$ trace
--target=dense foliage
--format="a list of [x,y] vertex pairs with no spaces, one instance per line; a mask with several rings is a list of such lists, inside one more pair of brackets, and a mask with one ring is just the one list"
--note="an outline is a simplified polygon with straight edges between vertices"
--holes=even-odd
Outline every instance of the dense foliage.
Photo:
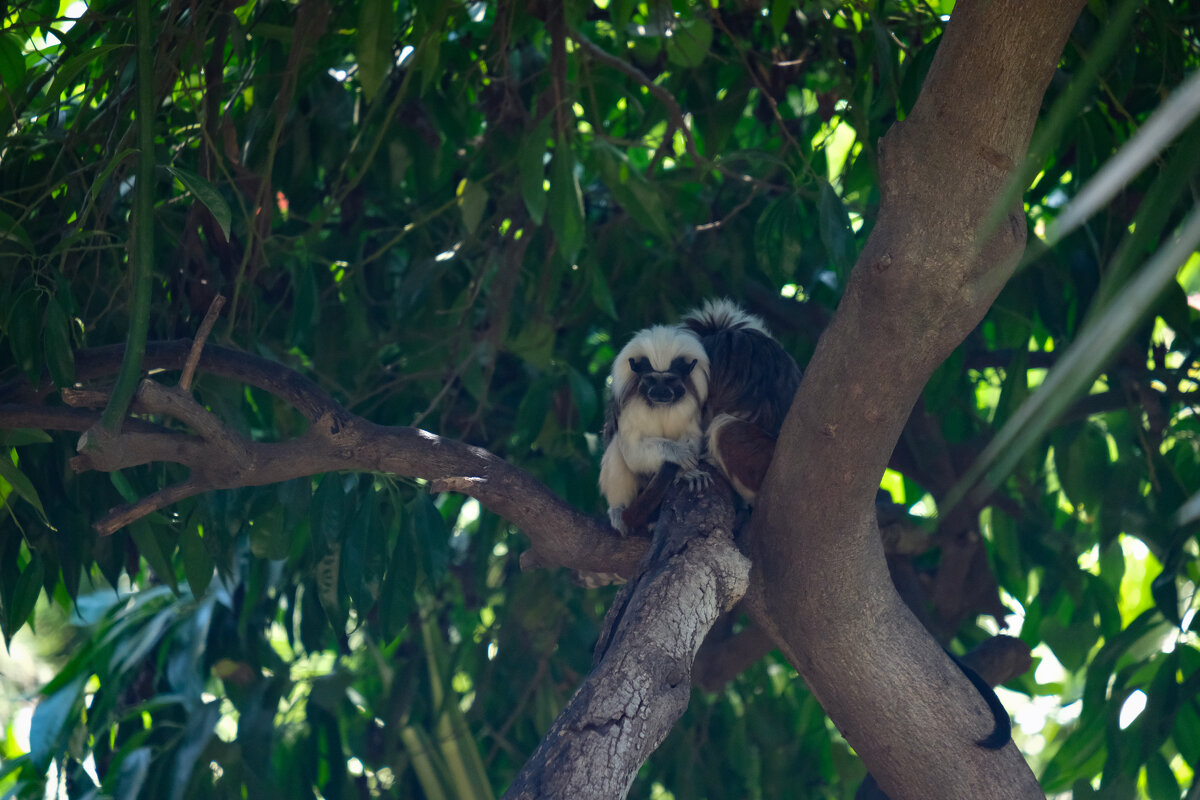
[[[191,337],[218,292],[230,298],[212,338],[296,368],[357,413],[385,425],[413,424],[482,446],[534,473],[575,506],[600,512],[595,482],[606,375],[618,345],[637,327],[671,320],[707,296],[730,294],[761,314],[802,364],[813,349],[878,208],[877,140],[912,107],[952,2],[531,3],[364,0],[355,3],[18,0],[5,6],[0,45],[0,312],[4,414],[29,395],[24,380],[69,387],[87,362],[81,349],[124,342],[133,312],[128,278],[139,122],[154,125],[152,339]],[[66,626],[25,747],[12,720],[2,734],[1,791],[37,798],[56,780],[74,797],[382,796],[485,797],[505,788],[584,673],[611,590],[583,591],[562,571],[520,571],[521,532],[458,495],[430,496],[417,481],[343,473],[191,497],[103,539],[91,522],[182,477],[172,464],[73,474],[76,434],[2,424],[0,470],[0,624],[7,644],[24,627],[46,635]],[[984,613],[1007,621],[1040,661],[1004,694],[1024,727],[1017,735],[1049,793],[1179,799],[1200,759],[1200,646],[1191,630],[1200,578],[1195,521],[1182,526],[1175,513],[1200,486],[1200,428],[1194,415],[1200,318],[1174,283],[1091,386],[988,492],[973,492],[936,522],[937,506],[1076,337],[1182,220],[1199,189],[1200,131],[1194,125],[1100,212],[1049,248],[1035,246],[986,319],[933,378],[903,438],[883,487],[924,525],[892,563],[937,637],[957,649],[985,639]],[[1096,2],[1083,13],[1051,88],[1025,200],[1033,242],[1200,61],[1199,9],[1189,1]],[[639,777],[632,794],[684,797],[852,797],[865,772],[788,664],[770,654],[716,693],[696,689],[689,712]],[[195,395],[223,421],[258,440],[281,441],[304,430],[304,418],[267,392],[200,374]],[[149,3],[154,25],[153,120],[137,116],[135,3]],[[1193,258],[1180,281],[1200,293],[1200,262]]]

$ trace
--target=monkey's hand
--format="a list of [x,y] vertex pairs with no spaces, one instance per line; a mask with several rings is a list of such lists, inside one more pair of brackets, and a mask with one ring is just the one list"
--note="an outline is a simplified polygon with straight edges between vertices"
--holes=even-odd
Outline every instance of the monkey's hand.
[[690,492],[699,492],[705,490],[712,482],[712,476],[708,471],[700,468],[680,470],[675,478],[675,482],[685,482]]
[[684,473],[696,470],[700,462],[699,448],[695,443],[685,440],[675,440],[663,438],[659,440],[663,456],[663,460],[678,464]]
[[624,521],[622,516],[626,506],[622,505],[613,507],[608,510],[610,525],[615,529],[623,536],[628,536],[628,529]]

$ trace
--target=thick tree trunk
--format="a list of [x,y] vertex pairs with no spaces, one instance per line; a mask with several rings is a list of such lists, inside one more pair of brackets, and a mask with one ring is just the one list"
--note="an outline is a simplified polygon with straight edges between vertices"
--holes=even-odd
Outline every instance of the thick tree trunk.
[[[878,221],[855,268],[840,307],[820,342],[786,423],[747,537],[755,569],[750,598],[756,620],[768,629],[891,798],[1033,798],[1043,794],[1014,746],[990,752],[974,744],[991,729],[992,720],[982,699],[903,604],[889,577],[874,515],[874,494],[902,427],[930,374],[978,323],[1020,259],[1027,229],[1020,205],[996,216],[994,207],[1023,163],[1043,94],[1083,0],[959,0],[913,113],[889,132],[880,145],[882,203]],[[982,227],[998,217],[990,234]]]
[[661,743],[687,707],[692,687],[692,667],[697,651],[714,622],[740,600],[748,586],[750,564],[732,541],[733,509],[729,487],[720,481],[694,502],[679,490],[668,494],[642,574],[618,593],[597,646],[594,669],[561,713],[506,793],[505,798],[570,798],[574,800],[614,800],[625,796],[641,765]]

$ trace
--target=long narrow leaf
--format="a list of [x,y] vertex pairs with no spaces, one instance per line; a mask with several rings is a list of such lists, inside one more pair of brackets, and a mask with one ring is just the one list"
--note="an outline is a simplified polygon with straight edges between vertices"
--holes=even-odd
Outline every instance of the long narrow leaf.
[[1115,156],[1111,158],[1064,210],[1047,232],[1047,241],[1052,244],[1077,227],[1108,202],[1135,176],[1143,169],[1185,128],[1200,114],[1200,71],[1192,74],[1149,119]]
[[1017,411],[978,458],[959,483],[947,496],[943,511],[954,505],[978,482],[986,475],[991,483],[998,481],[1014,467],[1022,455],[1043,435],[1066,408],[1089,384],[1133,328],[1145,315],[1166,286],[1200,243],[1200,207],[1189,215],[1176,236],[1156,254],[1108,307],[1088,324],[1039,388]]

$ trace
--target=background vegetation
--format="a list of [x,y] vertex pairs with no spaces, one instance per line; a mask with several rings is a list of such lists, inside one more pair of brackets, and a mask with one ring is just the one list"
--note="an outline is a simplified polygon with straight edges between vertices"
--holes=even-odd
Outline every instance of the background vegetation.
[[[484,447],[536,475],[576,507],[602,511],[595,483],[605,378],[615,351],[634,329],[675,318],[707,296],[731,294],[762,315],[803,365],[834,308],[879,203],[876,142],[914,103],[952,2],[532,3],[153,0],[154,240],[150,339],[192,337],[216,293],[230,299],[212,338],[296,368],[356,412],[382,424],[412,424]],[[521,532],[472,501],[385,475],[336,474],[198,496],[102,538],[90,526],[110,509],[182,478],[169,463],[110,473],[70,471],[77,435],[6,424],[30,383],[74,384],[78,349],[124,342],[130,325],[129,245],[138,147],[135,3],[20,0],[0,8],[0,243],[1,405],[0,627],[8,644],[22,628],[54,637],[57,675],[42,687],[27,736],[16,714],[3,730],[0,791],[41,798],[50,784],[75,797],[403,796],[486,797],[506,786],[581,678],[612,590],[581,590],[565,570],[520,571]],[[1019,722],[1017,737],[1049,793],[1110,797],[1188,798],[1200,752],[1200,649],[1192,629],[1199,573],[1195,523],[1176,513],[1200,486],[1200,427],[1194,413],[1200,321],[1186,294],[1200,292],[1200,259],[1193,258],[1109,361],[1087,364],[1089,389],[1016,455],[992,493],[974,492],[938,523],[938,506],[1093,317],[1097,317],[1195,203],[1200,134],[1194,125],[1088,221],[1046,247],[1037,244],[1086,184],[1200,62],[1199,8],[1187,1],[1095,2],[1082,14],[1051,88],[1025,200],[1032,247],[989,315],[930,381],[883,485],[920,533],[891,566],[909,580],[930,630],[956,650],[976,644],[1000,624],[1035,649],[1036,665],[1003,693]],[[639,776],[635,797],[852,797],[865,772],[788,664],[770,654],[718,691],[694,690],[689,712]],[[227,424],[259,441],[283,440],[305,429],[303,416],[263,391],[200,374],[195,394]]]

